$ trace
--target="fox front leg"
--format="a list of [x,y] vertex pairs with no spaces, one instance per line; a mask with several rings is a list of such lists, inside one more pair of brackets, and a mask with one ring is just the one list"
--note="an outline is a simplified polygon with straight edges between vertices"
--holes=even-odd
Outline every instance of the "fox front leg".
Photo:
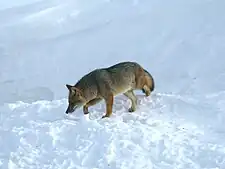
[[83,107],[83,113],[86,114],[84,115],[89,114],[88,107],[89,106],[85,105]]
[[94,105],[98,103],[103,99],[99,98],[96,98],[91,100],[83,106],[83,110],[84,114],[88,114],[89,113],[88,108],[89,107]]
[[109,117],[110,117],[112,113],[113,99],[113,94],[111,94],[105,99],[106,105],[106,113],[103,117],[102,115],[102,118]]
[[127,110],[130,112],[134,112],[136,110],[137,104],[137,97],[134,95],[133,90],[130,90],[124,93],[124,95],[128,97],[131,101],[131,103],[132,103],[130,108]]

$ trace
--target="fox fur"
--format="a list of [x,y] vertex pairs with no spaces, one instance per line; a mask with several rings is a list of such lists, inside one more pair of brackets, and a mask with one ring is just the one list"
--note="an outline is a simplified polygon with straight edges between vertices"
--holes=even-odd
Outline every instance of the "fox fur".
[[123,94],[131,100],[131,107],[127,110],[130,112],[135,112],[137,105],[137,98],[134,93],[134,90],[142,90],[148,97],[154,89],[155,85],[154,80],[151,74],[136,62],[121,62],[112,66],[105,68],[96,69],[85,75],[74,85],[65,84],[69,91],[68,100],[68,107],[66,111],[67,114],[74,112],[77,108],[82,107],[84,114],[89,114],[88,108],[98,103],[104,99],[106,106],[106,114],[101,118],[110,117],[112,113],[112,109],[114,101],[114,98],[116,95]]

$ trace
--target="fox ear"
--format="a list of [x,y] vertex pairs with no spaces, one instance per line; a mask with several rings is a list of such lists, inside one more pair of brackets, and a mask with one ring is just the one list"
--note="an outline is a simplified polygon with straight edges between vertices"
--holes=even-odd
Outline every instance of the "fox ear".
[[70,92],[74,93],[75,95],[77,92],[77,91],[76,87],[72,86],[73,85],[66,84],[66,86]]
[[66,87],[69,89],[67,90],[71,90],[73,86],[68,84],[66,84]]

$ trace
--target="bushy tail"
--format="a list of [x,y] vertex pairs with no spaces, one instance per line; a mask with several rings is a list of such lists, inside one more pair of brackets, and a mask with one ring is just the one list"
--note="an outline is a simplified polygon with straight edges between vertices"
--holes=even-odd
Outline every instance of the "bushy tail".
[[152,76],[148,71],[144,69],[145,73],[148,75],[152,82],[152,85],[150,87],[151,93],[155,88],[155,84],[154,80]]

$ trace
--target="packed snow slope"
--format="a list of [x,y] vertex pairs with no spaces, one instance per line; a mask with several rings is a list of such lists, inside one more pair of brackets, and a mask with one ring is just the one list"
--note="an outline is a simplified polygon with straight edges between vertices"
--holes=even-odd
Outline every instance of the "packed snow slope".
[[[196,0],[183,1],[179,0],[164,1],[160,0],[53,0],[26,0],[16,1],[0,1],[0,151],[0,169],[154,169],[225,169],[225,163],[225,59],[225,0]],[[96,68],[105,67],[123,61],[136,61],[145,67],[154,77],[156,86],[155,90],[150,97],[145,97],[141,92],[137,91],[138,99],[138,110],[132,114],[127,112],[131,102],[122,95],[115,97],[112,118],[100,119],[105,112],[105,106],[104,101],[90,108],[90,116],[83,116],[81,108],[69,117],[65,115],[68,91],[64,84],[74,84],[85,74]]]

